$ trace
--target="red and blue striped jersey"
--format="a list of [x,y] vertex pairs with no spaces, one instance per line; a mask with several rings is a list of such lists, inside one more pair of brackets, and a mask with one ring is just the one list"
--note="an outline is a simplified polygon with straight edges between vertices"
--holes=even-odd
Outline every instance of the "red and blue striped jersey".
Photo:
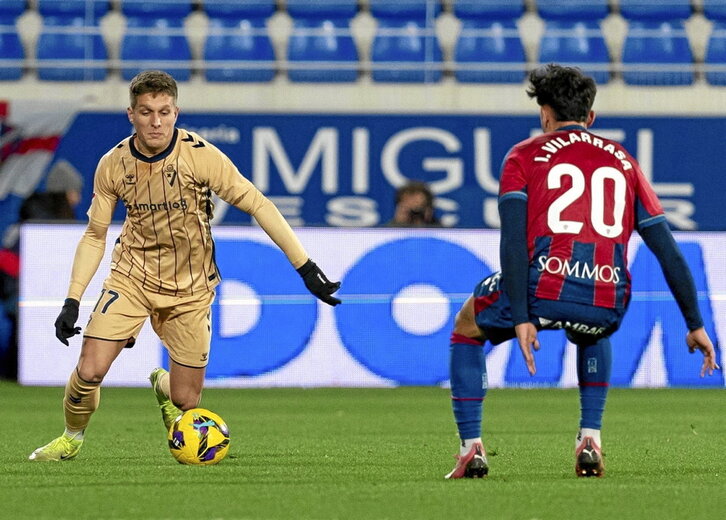
[[580,126],[569,126],[521,142],[512,149],[505,160],[500,179],[500,202],[510,197],[526,199],[527,205],[527,242],[529,258],[529,294],[538,298],[574,302],[610,308],[625,308],[630,297],[630,275],[627,269],[627,244],[633,231],[665,220],[662,206],[634,158],[617,142],[599,137]]

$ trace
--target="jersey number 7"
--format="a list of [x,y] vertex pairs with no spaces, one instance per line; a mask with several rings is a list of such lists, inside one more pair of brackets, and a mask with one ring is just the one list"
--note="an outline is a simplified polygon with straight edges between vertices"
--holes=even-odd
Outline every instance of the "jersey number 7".
[[106,291],[106,289],[102,289],[101,294],[95,306],[94,307],[92,312],[95,312],[101,303],[107,293],[110,296],[103,306],[100,312],[101,314],[105,314],[111,304],[112,304],[121,296],[117,291],[111,290]]

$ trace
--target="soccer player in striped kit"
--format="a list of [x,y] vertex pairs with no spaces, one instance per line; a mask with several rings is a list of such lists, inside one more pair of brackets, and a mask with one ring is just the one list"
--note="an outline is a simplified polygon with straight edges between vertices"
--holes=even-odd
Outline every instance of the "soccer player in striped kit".
[[170,372],[157,367],[149,376],[167,429],[179,412],[196,407],[200,401],[211,340],[210,309],[220,277],[215,261],[211,228],[213,191],[228,203],[252,215],[298,271],[309,291],[331,306],[341,302],[331,295],[340,288],[339,282],[330,282],[309,256],[279,211],[235,166],[221,151],[195,133],[176,128],[178,114],[176,81],[163,71],[144,71],[130,82],[130,106],[126,113],[136,132],[116,145],[100,159],[94,178],[94,194],[88,214],[90,222],[76,250],[67,297],[55,324],[57,338],[68,346],[68,339],[81,331],[76,325],[80,299],[104,256],[107,230],[118,200],[125,205],[127,212],[122,231],[114,246],[110,272],[85,330],[78,365],[71,375],[64,394],[65,430],[61,436],[34,451],[29,458],[38,461],[72,459],[80,451],[86,427],[100,400],[100,384],[121,350],[132,345],[147,317],[170,355]]
[[596,92],[595,82],[578,69],[549,64],[530,73],[528,95],[539,103],[542,134],[516,144],[506,157],[500,178],[499,208],[501,220],[500,271],[480,282],[457,314],[451,340],[450,368],[452,405],[461,440],[456,466],[445,478],[477,478],[488,474],[488,463],[481,439],[482,402],[488,388],[483,346],[486,341],[496,344],[516,337],[530,374],[537,372],[533,351],[538,349],[537,331],[545,329],[564,329],[569,340],[577,346],[577,371],[580,391],[581,415],[575,450],[575,472],[580,477],[604,475],[600,432],[610,376],[611,350],[609,336],[617,330],[627,309],[630,293],[630,276],[627,269],[627,244],[634,229],[658,258],[670,289],[678,303],[688,327],[686,343],[690,351],[700,350],[703,356],[702,377],[718,369],[713,345],[703,327],[692,275],[669,230],[662,207],[634,158],[619,144],[587,131],[595,117],[592,107]]

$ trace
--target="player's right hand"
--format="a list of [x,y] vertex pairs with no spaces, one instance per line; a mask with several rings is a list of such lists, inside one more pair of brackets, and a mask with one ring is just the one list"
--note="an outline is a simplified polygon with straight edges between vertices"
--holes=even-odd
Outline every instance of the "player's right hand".
[[712,375],[714,370],[721,369],[717,362],[714,347],[708,335],[703,327],[701,328],[689,331],[686,337],[686,341],[690,353],[694,353],[697,349],[701,351],[703,355],[703,362],[699,376],[703,377],[707,374]]
[[68,338],[80,333],[81,328],[75,326],[79,313],[79,301],[71,298],[67,298],[64,303],[62,309],[55,322],[56,336],[59,340],[67,346],[69,345]]
[[533,376],[536,372],[536,367],[532,349],[538,351],[540,347],[540,344],[537,337],[537,328],[530,322],[526,322],[514,326],[519,346],[525,360],[529,373]]

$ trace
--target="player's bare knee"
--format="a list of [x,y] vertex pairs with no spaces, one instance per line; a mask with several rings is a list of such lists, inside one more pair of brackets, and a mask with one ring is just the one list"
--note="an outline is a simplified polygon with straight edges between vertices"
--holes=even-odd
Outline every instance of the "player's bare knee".
[[106,372],[98,369],[97,367],[85,365],[78,365],[77,370],[78,376],[84,381],[88,383],[101,383],[106,375]]
[[456,335],[465,337],[483,342],[487,339],[483,331],[476,322],[474,312],[473,300],[469,299],[462,307],[455,317],[454,326],[452,333]]
[[455,317],[454,324],[454,333],[461,333],[461,329],[464,328],[464,324],[468,322],[468,321],[464,315],[463,308],[457,312]]
[[453,333],[456,334],[472,338],[476,338],[480,337],[482,333],[466,308],[462,308],[457,314],[454,321]]

